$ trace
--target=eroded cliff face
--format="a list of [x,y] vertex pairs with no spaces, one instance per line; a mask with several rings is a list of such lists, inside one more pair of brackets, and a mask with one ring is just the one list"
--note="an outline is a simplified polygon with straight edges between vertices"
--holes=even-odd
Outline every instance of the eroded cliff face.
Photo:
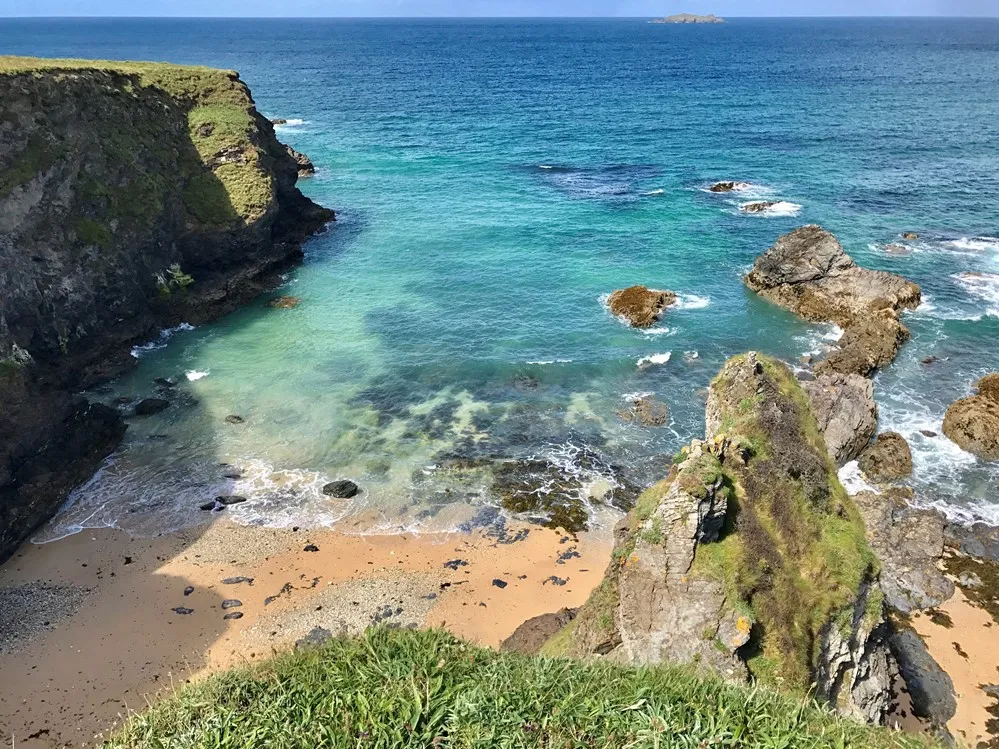
[[0,560],[7,557],[26,535],[52,514],[74,485],[85,479],[118,442],[125,429],[115,413],[70,394],[131,365],[129,346],[181,321],[198,323],[224,314],[262,291],[280,272],[301,258],[300,242],[333,218],[332,212],[311,202],[296,189],[298,165],[276,138],[271,124],[257,113],[249,91],[235,72],[158,64],[61,61],[0,57]]
[[878,724],[887,716],[897,666],[887,644],[888,629],[878,577],[879,565],[865,538],[865,527],[857,508],[840,485],[821,432],[805,395],[785,364],[751,353],[730,359],[711,386],[706,412],[708,440],[695,440],[682,452],[666,480],[648,490],[618,528],[614,554],[603,583],[569,625],[545,645],[546,652],[586,657],[601,656],[633,664],[686,663],[740,682],[748,679],[799,694],[812,693],[844,713]]

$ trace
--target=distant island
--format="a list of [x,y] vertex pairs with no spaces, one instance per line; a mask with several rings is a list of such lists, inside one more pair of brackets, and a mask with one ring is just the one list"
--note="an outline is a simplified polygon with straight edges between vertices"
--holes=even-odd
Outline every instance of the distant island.
[[650,23],[659,24],[683,24],[722,23],[726,21],[722,18],[718,17],[713,14],[701,15],[682,13],[652,20]]

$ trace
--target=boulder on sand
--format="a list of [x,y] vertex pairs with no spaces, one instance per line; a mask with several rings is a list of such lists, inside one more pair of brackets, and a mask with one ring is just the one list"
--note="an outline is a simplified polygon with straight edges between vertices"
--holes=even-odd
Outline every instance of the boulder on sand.
[[945,435],[963,449],[987,460],[999,460],[999,374],[990,374],[980,380],[976,385],[978,393],[955,402],[947,410],[943,423],[943,431]]
[[744,279],[749,288],[771,301],[812,321],[837,323],[845,332],[839,343],[839,349],[817,368],[817,372],[855,373],[866,376],[893,359],[901,343],[908,339],[909,332],[897,319],[904,309],[913,309],[920,304],[921,294],[919,286],[895,274],[858,267],[831,233],[816,225],[806,225],[780,237],[773,246],[757,259],[752,270]]
[[886,432],[878,435],[875,441],[865,449],[859,460],[859,467],[868,478],[876,482],[897,480],[911,475],[913,468],[911,449],[904,437],[896,432]]
[[351,498],[357,495],[360,490],[357,484],[349,480],[343,479],[330,482],[324,485],[322,491],[324,495],[339,498]]
[[624,319],[632,326],[638,328],[644,328],[653,326],[658,322],[665,308],[675,303],[677,298],[673,291],[649,289],[641,284],[612,292],[607,300],[608,307],[613,314]]

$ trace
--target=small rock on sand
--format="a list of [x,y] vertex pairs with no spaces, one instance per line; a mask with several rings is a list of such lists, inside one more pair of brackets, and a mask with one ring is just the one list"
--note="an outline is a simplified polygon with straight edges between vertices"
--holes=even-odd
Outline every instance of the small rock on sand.
[[187,615],[192,614],[194,610],[190,608],[180,606],[172,608],[172,611],[180,615]]
[[492,585],[498,588],[503,589],[509,584],[505,581],[497,578],[492,580]]
[[236,620],[240,619],[245,615],[241,612],[235,611],[237,612],[230,612],[223,616],[223,620]]
[[330,482],[324,485],[322,491],[324,495],[339,498],[351,498],[357,495],[360,491],[358,485],[350,480],[343,479]]
[[221,607],[223,610],[227,610],[231,608],[237,608],[243,605],[241,601],[237,599],[227,599],[222,602]]
[[232,414],[225,417],[225,421],[230,424],[242,424],[245,420],[239,415]]

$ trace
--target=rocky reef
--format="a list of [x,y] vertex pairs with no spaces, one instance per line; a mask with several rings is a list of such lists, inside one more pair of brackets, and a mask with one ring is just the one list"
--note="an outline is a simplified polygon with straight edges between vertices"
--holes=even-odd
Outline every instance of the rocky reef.
[[841,486],[806,395],[784,363],[753,353],[731,358],[711,385],[706,411],[707,441],[695,440],[681,452],[667,478],[644,493],[628,517],[617,528],[613,558],[602,583],[575,617],[544,645],[543,652],[605,658],[635,664],[679,662],[710,670],[736,682],[750,680],[803,694],[810,690],[842,712],[879,723],[888,713],[897,665],[889,647],[878,562],[866,539],[860,511]]
[[660,319],[665,308],[676,303],[677,297],[673,291],[650,289],[642,285],[637,285],[614,291],[606,300],[608,307],[612,313],[629,323],[632,327],[645,328],[655,325]]
[[305,198],[295,186],[300,165],[276,139],[272,124],[258,114],[248,88],[234,71],[157,64],[0,57],[0,401],[0,560],[58,508],[73,486],[87,478],[119,441],[125,428],[116,413],[71,394],[130,367],[129,347],[183,321],[196,324],[220,316],[261,292],[301,257],[300,242],[333,219],[333,213]]

